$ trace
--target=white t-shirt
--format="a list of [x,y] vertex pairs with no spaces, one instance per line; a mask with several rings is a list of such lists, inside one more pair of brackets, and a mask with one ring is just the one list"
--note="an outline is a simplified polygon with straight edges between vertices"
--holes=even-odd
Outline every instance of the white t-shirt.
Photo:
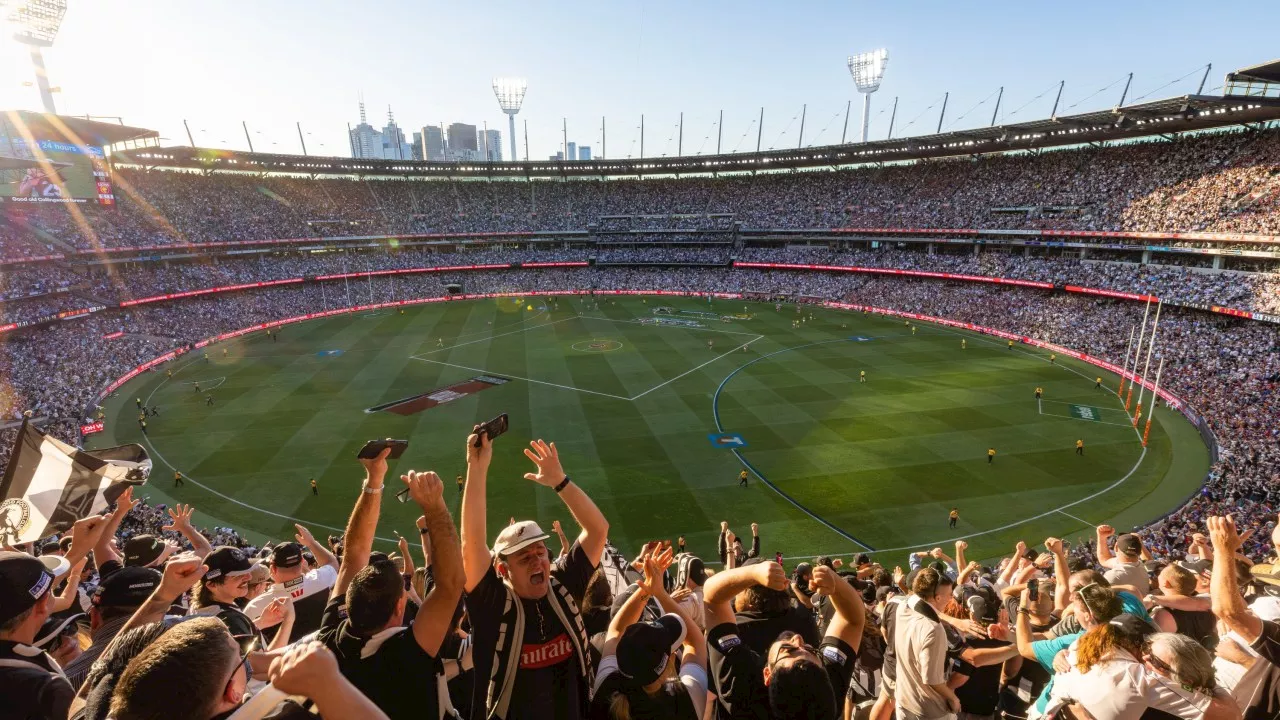
[[[268,604],[278,597],[292,596],[296,614],[293,635],[297,636],[318,630],[329,592],[336,582],[337,576],[336,568],[326,565],[312,570],[300,577],[283,583],[273,583],[267,591],[251,600],[244,609],[245,614],[257,624]],[[275,623],[260,628],[274,627]]]

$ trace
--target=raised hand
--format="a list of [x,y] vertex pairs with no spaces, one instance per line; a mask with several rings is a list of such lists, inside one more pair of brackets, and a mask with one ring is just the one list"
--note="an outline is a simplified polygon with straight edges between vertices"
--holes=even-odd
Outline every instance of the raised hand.
[[900,585],[906,575],[905,574],[900,566],[895,566],[892,575],[894,585]]
[[291,600],[291,596],[282,596],[274,599],[264,608],[259,620],[256,624],[261,628],[272,627],[281,623],[292,608]]
[[1242,544],[1232,516],[1212,516],[1207,519],[1212,544],[1215,552],[1224,552],[1233,556]]
[[538,471],[537,473],[526,473],[524,477],[541,485],[553,488],[565,479],[566,475],[561,465],[557,450],[554,443],[547,443],[541,440],[530,441],[531,449],[525,449],[524,453],[535,465]]
[[1015,546],[1015,554],[1017,558],[1022,558],[1025,554],[1027,549],[1026,542],[1019,540]]
[[340,677],[338,665],[335,656],[320,642],[312,641],[294,645],[272,660],[269,671],[270,682],[277,689],[289,695],[312,697],[321,689],[330,684]]
[[559,520],[553,520],[552,525],[553,531],[558,534],[562,534],[562,527]]
[[941,548],[933,548],[928,554],[935,559],[941,559],[943,554]]
[[720,525],[720,529],[722,534],[728,531],[729,526],[727,521],[721,521]]
[[375,458],[360,458],[359,461],[365,469],[369,479],[379,483],[386,475],[388,468],[387,458],[391,451],[391,447],[385,447]]
[[299,543],[307,547],[311,547],[316,541],[313,535],[307,528],[300,524],[295,524],[294,526],[296,531],[295,540]]
[[409,544],[406,538],[399,536],[398,539],[398,546],[401,556],[405,558],[409,558]]
[[776,590],[784,590],[787,586],[787,578],[783,567],[775,562],[766,562],[750,566],[757,584]]
[[193,506],[180,504],[168,507],[167,512],[171,520],[169,524],[162,527],[162,530],[182,533],[185,530],[192,530],[191,517],[194,511]]
[[664,590],[663,581],[663,574],[672,562],[673,554],[669,548],[664,551],[656,551],[648,555],[643,562],[643,577],[639,584],[642,588],[652,595],[660,594]]
[[420,532],[427,529],[426,516],[424,515],[418,517],[415,523]]
[[1101,525],[1096,528],[1096,535],[1103,538],[1109,537],[1115,534],[1115,529],[1109,525]]
[[443,483],[440,477],[434,471],[416,472],[411,470],[406,474],[401,476],[401,480],[408,488],[410,497],[424,510],[443,502]]
[[115,512],[122,516],[127,514],[141,502],[140,500],[135,500],[132,498],[134,486],[129,485],[119,497],[116,502]]
[[834,570],[824,565],[816,565],[813,568],[809,583],[810,588],[823,594],[830,595],[833,589],[838,576]]
[[163,593],[163,597],[175,599],[193,587],[208,569],[203,563],[202,559],[194,555],[184,556],[179,555],[173,558],[165,564],[159,590]]
[[957,540],[955,543],[956,550],[959,552],[962,552],[968,549],[968,545],[967,541],[961,540]]
[[473,428],[473,432],[468,437],[466,443],[466,461],[468,465],[487,468],[492,458],[492,441],[486,433],[477,433],[481,426],[477,424]]
[[751,527],[752,535],[755,536],[759,534],[759,528],[758,524],[753,522],[750,527]]
[[105,530],[108,523],[105,517],[97,515],[93,515],[76,521],[73,525],[71,531],[72,542],[67,554],[70,563],[87,556],[91,549],[96,546]]
[[1063,550],[1063,545],[1062,540],[1054,537],[1050,537],[1045,540],[1045,548],[1055,555],[1062,554]]

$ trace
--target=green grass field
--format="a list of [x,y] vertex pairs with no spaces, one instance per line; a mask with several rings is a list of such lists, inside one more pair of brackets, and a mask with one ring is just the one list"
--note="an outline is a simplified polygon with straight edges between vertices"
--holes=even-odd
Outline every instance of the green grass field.
[[[532,437],[556,441],[567,470],[610,518],[612,541],[629,553],[647,539],[685,537],[698,554],[712,560],[721,519],[743,536],[759,522],[764,553],[806,556],[877,550],[885,563],[901,563],[907,548],[950,547],[959,536],[970,541],[969,557],[988,558],[1008,551],[1020,537],[1036,544],[1048,535],[1073,536],[1103,521],[1125,528],[1156,518],[1193,493],[1208,467],[1208,454],[1194,428],[1175,412],[1160,409],[1145,453],[1114,392],[1116,377],[1104,375],[1105,390],[1094,389],[1095,368],[1069,360],[1051,364],[1045,352],[928,324],[913,332],[901,320],[813,308],[814,319],[794,329],[795,308],[748,303],[754,318],[727,323],[686,314],[703,328],[642,325],[658,304],[695,312],[743,313],[740,302],[627,297],[593,306],[587,298],[561,298],[556,310],[540,299],[444,303],[318,320],[285,327],[276,342],[259,333],[178,358],[170,380],[162,370],[136,378],[107,401],[107,432],[92,438],[94,447],[140,441],[152,451],[157,467],[144,493],[154,502],[193,502],[200,526],[231,525],[259,539],[291,537],[294,518],[320,535],[341,530],[363,477],[354,455],[366,439],[407,438],[410,447],[392,471],[434,469],[446,480],[446,497],[457,507],[456,475],[463,472],[463,439],[471,425],[506,411],[512,428],[497,442],[489,483],[490,535],[512,516],[573,524],[555,494],[521,478],[532,466],[520,451]],[[509,382],[409,415],[365,410],[483,375],[507,377]],[[417,508],[396,502],[392,478],[378,534],[389,546],[393,528],[410,537]],[[144,439],[135,422],[137,397],[160,408]],[[741,459],[708,437],[719,432],[741,434]],[[746,490],[737,485],[744,462],[776,487],[753,475]],[[947,514],[953,505],[962,513],[958,528],[948,529]],[[174,467],[190,477],[184,488],[171,487]],[[1083,458],[1073,451],[1077,438],[1087,444]],[[307,487],[312,476],[320,483],[318,498]],[[986,448],[997,448],[995,463],[987,464]],[[1032,396],[1037,385],[1046,391],[1042,404]]]

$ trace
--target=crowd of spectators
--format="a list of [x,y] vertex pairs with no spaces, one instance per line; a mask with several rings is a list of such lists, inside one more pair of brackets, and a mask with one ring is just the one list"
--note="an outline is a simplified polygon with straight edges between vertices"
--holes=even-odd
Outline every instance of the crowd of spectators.
[[735,223],[746,229],[865,228],[952,228],[1235,232],[1280,235],[1280,130],[1248,130],[1030,154],[947,159],[881,167],[709,178],[503,182],[317,179],[116,169],[116,207],[40,205],[7,209],[0,217],[0,247],[12,258],[68,251],[272,239],[379,235],[602,230],[606,233],[693,229],[730,232]]
[[[469,470],[456,520],[435,473],[410,471],[389,481],[386,456],[363,461],[364,478],[345,534],[325,544],[303,529],[260,550],[231,528],[195,529],[191,510],[122,496],[109,516],[81,519],[62,537],[0,554],[0,684],[13,717],[66,717],[78,689],[77,718],[227,718],[251,695],[256,719],[289,695],[307,697],[323,717],[620,718],[841,718],[920,720],[1008,717],[1092,718],[1096,720],[1280,718],[1280,570],[1274,570],[1280,485],[1280,349],[1274,325],[1166,306],[1161,319],[1162,384],[1204,419],[1220,453],[1202,490],[1172,515],[1130,534],[1099,526],[1094,541],[1069,549],[1056,538],[1032,539],[987,566],[965,560],[966,543],[895,557],[818,558],[789,568],[761,559],[722,524],[719,572],[673,537],[622,550],[607,547],[608,519],[572,480],[552,444],[532,443],[528,480],[565,505],[581,530],[550,552],[550,534],[528,519],[488,532],[485,512],[490,457],[516,449],[463,433]],[[603,215],[726,212],[757,226],[1045,227],[1280,232],[1272,172],[1280,161],[1280,132],[1266,131],[1024,156],[750,178],[563,183],[446,183],[323,181],[120,171],[118,212],[87,207],[79,220],[47,206],[0,217],[0,247],[25,244],[28,256],[61,249],[292,236],[581,227]],[[28,414],[50,433],[73,441],[107,383],[153,357],[238,328],[349,305],[442,296],[456,283],[472,293],[576,289],[660,289],[840,301],[957,320],[1027,335],[1119,364],[1144,307],[1127,301],[990,284],[872,274],[712,267],[737,259],[953,272],[1150,293],[1174,301],[1280,312],[1277,276],[1214,273],[1180,267],[1003,254],[934,254],[896,249],[627,247],[538,251],[503,246],[464,254],[414,250],[132,265],[6,273],[6,319],[64,307],[68,298],[120,300],[203,287],[334,273],[455,265],[598,259],[597,267],[415,273],[296,284],[116,309],[4,335],[0,349],[0,418],[13,422]],[[420,553],[403,541],[395,557],[371,551],[386,482],[419,506]],[[0,433],[5,464],[13,430]]]

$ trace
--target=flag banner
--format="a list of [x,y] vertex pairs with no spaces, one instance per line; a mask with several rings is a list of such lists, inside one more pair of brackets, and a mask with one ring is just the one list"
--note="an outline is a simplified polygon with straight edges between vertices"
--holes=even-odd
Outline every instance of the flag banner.
[[130,486],[144,484],[153,465],[144,448],[135,444],[91,451],[81,450],[41,432],[29,423],[23,422],[0,488],[0,543],[10,546],[39,540],[70,529],[75,521],[103,511]]

